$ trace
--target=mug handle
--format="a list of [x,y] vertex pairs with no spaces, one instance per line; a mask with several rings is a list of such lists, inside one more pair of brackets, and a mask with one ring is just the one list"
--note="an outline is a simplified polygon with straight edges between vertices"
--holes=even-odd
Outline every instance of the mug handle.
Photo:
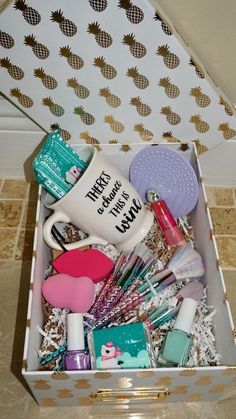
[[[55,241],[51,233],[52,228],[54,224],[58,222],[62,222],[69,223],[70,221],[69,216],[68,218],[65,214],[58,212],[54,212],[45,222],[43,226],[43,237],[48,246],[52,248],[57,250],[61,250],[61,248],[59,244]],[[92,235],[91,235],[86,238],[72,243],[66,244],[63,243],[63,245],[66,249],[67,250],[71,250],[86,246],[88,246],[94,244],[100,244],[105,245],[109,243],[103,239],[100,238]]]

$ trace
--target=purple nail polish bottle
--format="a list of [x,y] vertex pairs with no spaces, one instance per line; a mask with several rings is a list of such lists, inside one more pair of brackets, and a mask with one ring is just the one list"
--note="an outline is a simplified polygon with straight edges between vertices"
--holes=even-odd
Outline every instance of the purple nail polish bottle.
[[69,313],[67,316],[67,352],[64,358],[64,366],[65,370],[86,370],[91,368],[90,361],[90,357],[89,353],[85,349],[84,334],[83,317],[83,313]]

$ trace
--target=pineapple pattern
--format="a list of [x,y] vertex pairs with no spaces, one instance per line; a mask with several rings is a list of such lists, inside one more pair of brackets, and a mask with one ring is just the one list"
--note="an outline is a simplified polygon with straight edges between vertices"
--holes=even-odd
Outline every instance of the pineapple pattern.
[[138,7],[132,4],[133,3],[129,0],[120,0],[118,6],[120,8],[125,10],[126,15],[128,19],[131,23],[136,24],[140,23],[143,19],[144,18],[144,14],[142,10]]
[[141,122],[140,124],[136,124],[133,129],[139,133],[140,138],[144,141],[148,141],[152,140],[153,137],[153,133],[145,128],[143,124]]
[[[215,90],[207,77],[203,84],[199,79],[204,79],[207,73],[183,45],[176,38],[175,28],[172,24],[152,2],[139,2],[135,0],[118,0],[114,2],[106,0],[87,0],[80,9],[77,3],[72,10],[69,2],[58,1],[55,6],[48,2],[44,4],[30,0],[14,0],[9,8],[1,16],[0,44],[7,52],[0,57],[1,87],[3,94],[14,97],[17,104],[24,110],[28,108],[28,115],[43,127],[59,127],[55,120],[61,121],[63,138],[68,141],[72,137],[101,148],[94,135],[106,143],[126,145],[129,134],[129,143],[140,141],[149,141],[161,137],[167,142],[179,143],[181,150],[185,151],[186,144],[194,141],[200,154],[221,141],[236,137],[235,109],[232,104]],[[81,125],[94,125],[94,131],[79,133],[78,128],[81,119]],[[179,124],[178,131],[182,133],[182,139],[177,138],[169,129]],[[28,91],[29,80],[34,101],[23,93]],[[16,88],[12,83],[12,80],[20,81]],[[8,27],[12,27],[12,31],[8,34]],[[47,24],[47,33],[43,30]],[[29,24],[32,32],[28,33]],[[154,49],[148,46],[154,45]]]
[[223,137],[226,139],[224,140],[228,140],[236,136],[236,130],[230,128],[229,123],[223,123],[219,125],[218,130],[223,132]]
[[191,89],[190,94],[191,96],[195,97],[196,104],[200,107],[205,107],[209,106],[211,101],[208,95],[202,93],[202,91],[200,87],[199,86]]
[[208,148],[203,144],[201,142],[198,138],[197,140],[194,140],[191,142],[195,143],[198,155],[200,155],[206,152],[207,150],[208,152]]
[[79,116],[82,122],[87,125],[92,125],[95,121],[95,120],[94,116],[87,112],[86,112],[82,106],[78,107],[75,107],[74,110],[74,114]]
[[133,97],[135,98],[131,98],[130,104],[136,107],[136,109],[139,114],[140,115],[145,117],[146,116],[150,115],[151,111],[151,109],[147,104],[143,103],[140,97]]
[[47,59],[50,53],[49,52],[48,48],[44,45],[38,42],[33,35],[28,35],[30,36],[25,36],[24,44],[27,46],[31,47],[33,52],[37,58],[42,59]]
[[102,30],[98,22],[95,22],[88,25],[88,30],[87,28],[88,33],[94,35],[95,37],[95,39],[98,45],[103,48],[107,48],[110,47],[113,41],[111,35],[106,32]]
[[161,27],[164,33],[169,36],[173,34],[173,32],[169,25],[166,22],[161,16],[158,11],[156,11],[154,16],[154,20],[157,21],[159,21],[161,23]]
[[48,89],[52,90],[56,88],[58,83],[57,82],[54,77],[50,76],[51,75],[46,74],[45,70],[41,67],[34,70],[34,77],[39,78],[44,86]]
[[80,134],[80,138],[85,141],[86,144],[92,145],[96,147],[99,152],[101,149],[100,145],[99,147],[100,141],[93,137],[86,131],[85,132],[81,132]]
[[122,144],[120,148],[120,151],[123,152],[127,153],[127,152],[131,150],[131,147],[127,144]]
[[72,52],[70,47],[68,46],[63,46],[65,47],[61,47],[59,53],[60,56],[66,58],[66,59],[68,63],[72,68],[77,70],[81,69],[84,65],[84,62],[82,58]]
[[27,23],[31,24],[32,25],[37,25],[40,23],[41,19],[41,17],[37,10],[36,10],[33,8],[28,6],[24,0],[17,0],[14,5],[14,9],[21,11],[23,16]]
[[136,58],[142,58],[146,55],[147,51],[145,46],[141,43],[136,41],[135,37],[133,33],[125,35],[124,34],[122,42],[123,44],[128,46],[132,55]]
[[196,75],[200,78],[203,79],[205,78],[205,75],[203,71],[198,64],[194,61],[192,57],[191,58],[189,62],[189,65],[193,67],[195,70]]
[[170,131],[166,131],[168,132],[164,132],[162,136],[163,139],[169,143],[174,143],[178,142],[179,144],[180,140],[174,137],[172,132]]
[[220,96],[219,104],[223,106],[226,114],[230,116],[233,116],[234,113],[231,107],[223,98],[223,97]]
[[89,2],[91,6],[96,12],[100,12],[104,11],[107,7],[107,0],[89,0]]
[[200,115],[193,115],[192,117],[191,115],[190,122],[194,124],[195,124],[195,128],[198,132],[203,133],[207,132],[210,129],[209,124],[201,119]]
[[15,65],[13,65],[8,57],[0,59],[0,66],[8,71],[8,73],[13,79],[20,80],[24,77],[24,73],[22,69],[19,67]]
[[106,63],[104,57],[98,57],[94,59],[94,66],[100,68],[101,74],[107,79],[112,79],[116,77],[117,73],[116,69],[111,65]]
[[127,72],[127,76],[133,78],[133,81],[136,87],[140,89],[144,89],[148,87],[149,85],[149,80],[145,76],[140,74],[137,67],[130,67]]
[[104,119],[104,122],[109,124],[113,132],[120,133],[124,131],[124,125],[120,122],[114,119],[115,118],[111,115],[106,115]]
[[77,28],[75,24],[68,19],[64,17],[63,13],[60,8],[59,10],[58,10],[51,12],[51,21],[56,23],[59,24],[59,27],[61,31],[65,36],[72,37],[77,33]]
[[51,124],[50,129],[50,130],[54,131],[58,131],[56,130],[61,129],[61,136],[65,141],[67,141],[71,139],[71,134],[66,130],[62,128],[60,128],[59,124],[57,123],[53,124]]
[[33,105],[33,101],[30,97],[25,95],[22,93],[21,92],[19,88],[14,88],[10,90],[10,95],[13,97],[17,98],[18,101],[23,107],[28,108],[32,107]]
[[179,115],[177,113],[173,112],[170,106],[165,106],[167,107],[162,107],[160,112],[161,114],[166,116],[166,120],[172,125],[176,125],[180,123],[181,119]]
[[61,117],[64,113],[65,112],[62,106],[57,104],[53,102],[52,98],[48,97],[42,99],[42,104],[43,106],[47,106],[52,114],[58,117]]
[[67,80],[67,87],[69,87],[73,89],[76,96],[77,96],[82,99],[84,99],[88,97],[90,93],[88,89],[86,87],[79,83],[78,82],[76,78],[72,78]]
[[119,97],[111,93],[109,88],[108,87],[100,89],[99,94],[100,96],[105,98],[106,102],[110,107],[115,108],[119,107],[121,105],[121,101]]
[[166,45],[159,46],[157,50],[157,55],[162,57],[165,65],[167,67],[170,69],[174,69],[180,64],[180,60],[178,56],[175,54],[169,51],[169,47],[166,43]]
[[178,148],[179,151],[185,152],[191,148],[189,146],[188,143],[182,143]]
[[159,82],[159,86],[163,87],[165,91],[165,94],[170,98],[175,98],[179,96],[180,92],[179,88],[176,85],[172,84],[169,77],[164,77],[166,78],[161,78]]
[[12,36],[9,34],[0,30],[0,44],[3,48],[10,49],[14,46],[15,42]]

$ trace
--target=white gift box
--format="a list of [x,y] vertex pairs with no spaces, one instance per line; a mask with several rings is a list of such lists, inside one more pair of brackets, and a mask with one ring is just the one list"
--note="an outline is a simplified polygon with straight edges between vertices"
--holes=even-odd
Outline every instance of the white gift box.
[[[40,346],[41,336],[36,327],[42,327],[41,284],[50,260],[50,250],[45,243],[42,236],[42,227],[48,211],[44,206],[45,192],[40,186],[39,191],[31,275],[23,365],[22,373],[31,389],[35,398],[40,405],[47,406],[93,405],[110,403],[114,404],[154,402],[165,401],[171,402],[182,401],[203,401],[220,399],[236,382],[236,333],[232,319],[222,271],[219,265],[219,257],[214,236],[198,159],[195,146],[189,143],[187,150],[183,151],[184,155],[191,163],[199,179],[199,198],[198,203],[191,215],[191,223],[195,231],[196,247],[202,256],[205,267],[204,285],[207,285],[208,305],[214,307],[216,311],[213,320],[216,343],[216,348],[221,356],[221,366],[186,368],[168,368],[94,371],[72,371],[66,372],[38,371],[39,363],[37,352]],[[127,177],[130,163],[135,154],[146,145],[136,144],[125,153],[118,144],[110,145],[102,145],[100,153],[116,167]],[[179,150],[180,144],[164,144],[168,148]],[[74,150],[81,146],[75,145]]]
[[[167,141],[166,146],[176,149],[185,145],[170,143],[181,138],[183,142],[194,141],[202,153],[226,140],[235,137],[236,125],[233,107],[198,60],[191,48],[181,39],[174,26],[163,14],[157,1],[146,0],[142,2],[132,0],[129,12],[119,5],[119,1],[85,1],[75,4],[74,0],[46,2],[26,1],[25,11],[15,6],[15,2],[4,2],[6,7],[0,15],[1,79],[0,90],[41,127],[48,132],[51,125],[60,125],[65,139],[74,142],[99,144],[107,158],[126,175],[133,155],[150,141],[162,138]],[[192,221],[196,234],[196,245],[203,258],[206,269],[205,281],[208,285],[208,303],[217,310],[214,318],[217,351],[221,354],[222,366],[190,369],[120,370],[101,372],[89,371],[62,373],[38,372],[38,351],[41,337],[36,326],[42,326],[41,293],[41,283],[50,258],[50,252],[42,238],[42,225],[48,212],[44,206],[45,193],[40,187],[38,202],[23,365],[23,374],[39,404],[45,406],[81,404],[114,403],[154,401],[191,401],[217,399],[236,381],[236,357],[235,342],[236,334],[231,317],[227,295],[223,278],[199,166],[194,146],[190,144],[185,156],[190,160],[199,177],[200,195],[198,204],[192,215]],[[63,13],[62,26],[51,14],[60,8]],[[100,36],[95,37],[91,27],[98,24]]]

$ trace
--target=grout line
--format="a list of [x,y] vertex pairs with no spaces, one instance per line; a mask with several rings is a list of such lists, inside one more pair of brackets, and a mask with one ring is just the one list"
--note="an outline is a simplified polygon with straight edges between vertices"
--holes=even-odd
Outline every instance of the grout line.
[[7,202],[5,201],[23,201],[27,198],[4,198],[0,197],[0,201],[2,202],[3,201]]
[[219,238],[224,237],[231,237],[236,238],[236,234],[229,234],[224,233],[220,234],[214,234],[216,238],[221,237]]
[[215,204],[209,205],[209,209],[211,210],[213,208],[223,208],[230,209],[230,208],[234,209],[235,207],[235,202],[234,204],[228,205],[219,205]]

